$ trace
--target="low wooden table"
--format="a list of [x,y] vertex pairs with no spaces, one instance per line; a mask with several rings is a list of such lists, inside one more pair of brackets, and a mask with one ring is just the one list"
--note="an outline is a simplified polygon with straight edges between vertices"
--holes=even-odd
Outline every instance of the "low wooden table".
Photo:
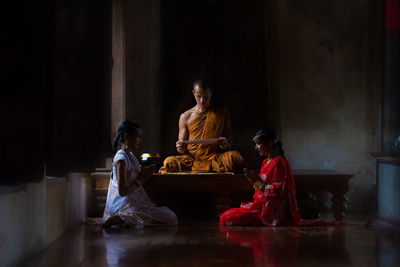
[[[190,174],[172,173],[170,174],[154,174],[145,185],[146,190],[151,191],[211,191],[215,193],[217,202],[217,211],[221,212],[230,207],[230,201],[229,197],[232,192],[239,191],[252,191],[253,189],[246,177],[242,174],[219,174],[215,173],[197,174]],[[297,191],[314,192],[328,191],[332,193],[333,210],[336,220],[341,221],[343,220],[346,207],[344,202],[347,200],[345,196],[349,187],[349,181],[353,175],[340,173],[334,171],[324,170],[293,170]]]

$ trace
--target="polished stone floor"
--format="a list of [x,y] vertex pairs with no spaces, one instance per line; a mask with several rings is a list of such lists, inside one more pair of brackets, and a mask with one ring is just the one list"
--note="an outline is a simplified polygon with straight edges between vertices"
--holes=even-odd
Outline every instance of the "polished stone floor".
[[361,266],[365,267],[372,266],[400,266],[400,242],[398,234],[378,232],[366,226],[367,216],[354,213],[346,218],[347,226],[335,228],[329,227],[325,228],[295,227],[239,227],[220,229],[216,222],[189,222],[183,223],[176,227],[156,227],[140,229],[115,229],[103,230],[99,227],[84,225],[66,232],[48,248],[21,263],[20,266]]

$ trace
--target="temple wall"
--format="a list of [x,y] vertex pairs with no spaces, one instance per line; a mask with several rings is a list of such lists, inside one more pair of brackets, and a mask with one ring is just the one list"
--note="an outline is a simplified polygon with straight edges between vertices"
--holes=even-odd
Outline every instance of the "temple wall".
[[[328,169],[355,174],[350,184],[349,209],[368,209],[374,202],[375,164],[370,152],[380,151],[382,135],[381,121],[382,109],[381,102],[382,90],[381,39],[379,1],[307,1],[287,1],[265,0],[265,15],[266,36],[259,35],[259,43],[266,41],[266,68],[267,86],[260,80],[247,88],[251,76],[243,75],[241,84],[234,79],[238,75],[231,75],[232,85],[224,89],[224,77],[220,75],[215,78],[224,97],[222,103],[230,109],[234,127],[234,148],[239,150],[248,160],[252,168],[258,167],[259,163],[250,140],[253,133],[259,128],[269,125],[277,129],[283,142],[288,158],[295,169]],[[174,153],[174,143],[176,139],[178,118],[180,113],[193,103],[190,92],[184,91],[192,84],[186,81],[185,86],[179,83],[180,76],[192,80],[200,70],[195,73],[179,75],[179,69],[187,70],[191,65],[179,66],[168,71],[163,64],[163,53],[172,53],[161,45],[171,32],[163,32],[163,18],[167,2],[134,0],[127,2],[127,118],[133,118],[141,124],[145,133],[139,154],[144,151],[168,154]],[[175,55],[176,60],[195,62],[184,57],[191,46],[179,42],[168,45],[182,46],[182,52]],[[181,86],[167,87],[168,79]],[[221,6],[228,3],[218,2],[215,11]],[[255,113],[260,119],[255,120]]]
[[379,93],[381,89],[379,85],[373,86],[372,79],[376,78],[380,71],[370,73],[371,56],[370,51],[374,45],[368,23],[374,23],[368,1],[281,1],[279,18],[280,70],[281,135],[287,156],[294,169],[329,169],[354,174],[350,183],[349,208],[356,209],[367,209],[373,204],[375,176],[375,163],[370,153],[379,149]]
[[144,132],[142,140],[142,144],[139,150],[143,152],[159,152],[160,144],[160,102],[161,102],[159,89],[160,85],[160,42],[160,0],[134,0],[132,1],[127,1],[126,25],[126,118],[136,120],[141,126]]

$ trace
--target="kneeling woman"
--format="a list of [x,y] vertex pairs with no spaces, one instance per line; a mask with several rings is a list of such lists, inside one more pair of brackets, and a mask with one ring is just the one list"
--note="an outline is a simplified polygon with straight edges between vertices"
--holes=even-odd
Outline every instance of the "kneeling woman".
[[176,225],[178,222],[176,214],[166,207],[158,207],[150,200],[142,186],[146,181],[154,173],[154,166],[146,167],[141,168],[137,159],[131,151],[137,148],[140,143],[141,128],[135,121],[126,120],[118,127],[118,134],[114,142],[113,147],[116,152],[113,160],[111,176],[108,191],[107,200],[104,212],[103,218],[106,222],[102,225],[106,227],[116,224],[125,224],[142,226],[153,225]]
[[340,225],[344,224],[340,222],[310,221],[303,221],[300,217],[297,206],[295,185],[294,180],[289,162],[285,158],[281,143],[276,137],[275,132],[271,129],[267,129],[258,131],[253,139],[255,143],[255,148],[261,156],[266,157],[262,164],[261,170],[259,175],[244,168],[246,176],[255,189],[254,198],[254,202],[242,203],[240,208],[233,208],[226,211],[221,215],[219,223],[222,225],[242,226],[247,225],[268,225],[268,226],[293,225],[326,226]]

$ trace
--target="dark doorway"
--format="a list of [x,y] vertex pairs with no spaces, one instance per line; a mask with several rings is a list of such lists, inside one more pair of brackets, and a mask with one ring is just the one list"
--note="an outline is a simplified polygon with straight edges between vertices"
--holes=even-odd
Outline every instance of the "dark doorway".
[[162,29],[162,121],[164,152],[174,154],[177,135],[177,126],[180,113],[191,107],[195,104],[191,91],[192,85],[194,81],[201,78],[209,80],[214,88],[213,102],[219,105],[227,107],[231,115],[233,131],[233,149],[239,150],[247,158],[255,157],[250,139],[257,129],[263,127],[267,124],[267,109],[268,97],[266,59],[264,0],[245,1],[237,0],[198,0],[194,1],[176,0],[162,1],[161,21]]

